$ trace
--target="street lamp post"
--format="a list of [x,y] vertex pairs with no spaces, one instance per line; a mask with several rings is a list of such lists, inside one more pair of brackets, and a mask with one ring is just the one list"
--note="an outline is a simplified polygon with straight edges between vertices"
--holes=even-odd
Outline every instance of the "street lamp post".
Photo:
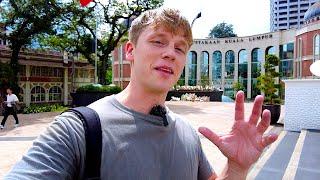
[[[188,61],[185,66],[185,73],[184,71],[185,75],[185,78],[184,76],[185,80],[185,84],[188,85],[189,84],[188,81],[190,80],[186,81],[189,71],[187,68],[188,66]],[[191,31],[193,26],[193,25],[196,19],[200,18],[201,16],[201,12],[199,12],[196,17],[192,20],[191,25]],[[196,79],[198,79],[197,76],[196,74]]]
[[97,40],[98,36],[97,38],[98,26],[98,19],[97,17],[102,10],[105,10],[102,8],[99,10],[97,6],[95,8],[95,16],[96,14],[95,23],[95,36],[94,43],[95,59],[94,75],[94,83],[98,83],[98,79],[97,70],[98,72],[97,67],[98,69],[97,65],[98,57],[98,52],[97,52],[98,50],[97,45],[98,47],[97,43],[98,45],[97,41],[99,40]]
[[192,28],[195,21],[197,19],[201,17],[201,12],[199,12],[196,17],[192,20],[191,27]]
[[94,82],[95,84],[98,83],[97,70],[97,63],[98,59],[97,48],[97,29],[98,23],[96,18],[95,29],[95,43],[94,41],[95,45],[95,60],[94,75]]

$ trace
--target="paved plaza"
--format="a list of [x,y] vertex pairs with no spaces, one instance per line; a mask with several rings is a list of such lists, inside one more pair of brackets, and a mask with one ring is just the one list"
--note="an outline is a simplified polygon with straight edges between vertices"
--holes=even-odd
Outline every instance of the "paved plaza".
[[[17,162],[30,147],[34,139],[42,132],[43,132],[50,123],[59,112],[49,112],[51,113],[28,114],[19,114],[20,123],[21,123],[20,127],[13,129],[14,121],[12,116],[9,117],[6,125],[6,129],[0,131],[0,159],[1,157],[0,166],[0,180],[8,172],[15,162]],[[192,126],[196,129],[201,126],[205,126],[211,129],[218,134],[224,134],[228,132],[232,126],[234,115],[234,103],[208,102],[170,102],[172,101],[166,103],[170,109],[185,117]],[[214,145],[200,134],[199,134],[206,154],[215,171],[220,174],[226,162],[226,159]],[[246,117],[248,117],[252,109],[253,103],[245,103]],[[275,127],[271,126],[267,131],[274,131],[274,129],[279,129],[274,132],[280,132],[283,127]],[[282,107],[282,113],[280,120],[284,119],[283,118],[284,111]],[[4,117],[0,116],[0,120]]]

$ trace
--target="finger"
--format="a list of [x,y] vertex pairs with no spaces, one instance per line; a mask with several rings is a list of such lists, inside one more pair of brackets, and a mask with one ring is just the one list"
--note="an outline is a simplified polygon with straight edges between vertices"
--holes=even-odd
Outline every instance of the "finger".
[[264,148],[276,141],[278,137],[279,136],[275,134],[271,134],[262,138],[262,145]]
[[218,135],[209,129],[205,127],[199,127],[198,131],[203,135],[209,140],[213,143],[218,147],[219,147],[221,143],[220,138]]
[[269,110],[264,110],[262,116],[262,118],[257,127],[257,129],[258,133],[262,134],[266,131],[270,124],[271,118],[271,114]]
[[249,119],[249,123],[255,125],[256,125],[261,115],[263,100],[264,100],[263,96],[259,95],[257,96],[256,96],[253,107],[252,112]]
[[235,121],[242,120],[244,120],[244,92],[242,91],[238,91],[236,95],[235,110]]

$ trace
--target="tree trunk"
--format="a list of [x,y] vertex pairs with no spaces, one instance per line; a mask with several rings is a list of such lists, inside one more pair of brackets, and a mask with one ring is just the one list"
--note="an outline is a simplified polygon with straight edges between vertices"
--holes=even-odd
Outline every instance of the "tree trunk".
[[106,63],[105,56],[101,56],[100,59],[101,62],[99,76],[99,83],[103,85],[106,85],[106,79],[105,81],[106,71]]
[[108,66],[108,63],[107,63],[109,55],[112,52],[107,53],[109,52],[106,53],[102,56],[100,58],[101,64],[99,70],[100,68],[99,77],[99,83],[103,85],[106,85],[106,74]]
[[11,87],[12,87],[15,94],[19,94],[19,90],[18,80],[19,66],[19,61],[18,63],[19,57],[19,53],[21,49],[22,46],[18,45],[19,46],[13,46],[12,48],[12,52],[10,62],[10,66],[12,69],[13,73],[13,77],[10,78],[9,83]]

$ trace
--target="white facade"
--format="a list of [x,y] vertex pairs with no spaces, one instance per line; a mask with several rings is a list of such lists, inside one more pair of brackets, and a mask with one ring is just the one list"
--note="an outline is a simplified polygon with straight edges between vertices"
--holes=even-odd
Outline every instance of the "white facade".
[[304,15],[310,6],[314,4],[318,0],[270,0],[270,29],[271,31],[284,30],[294,28],[300,28],[301,26],[304,22]]
[[[180,80],[183,80],[185,85],[203,85],[202,82],[204,75],[208,75],[209,84],[224,90],[225,95],[232,95],[233,92],[232,87],[235,82],[243,83],[246,90],[247,98],[251,98],[254,96],[252,92],[253,83],[256,83],[256,78],[258,73],[264,73],[264,69],[263,65],[265,61],[265,54],[275,54],[279,56],[281,45],[291,43],[292,47],[295,40],[295,36],[296,30],[286,30],[250,36],[242,37],[214,39],[195,39],[193,44],[189,52],[184,74],[181,76]],[[221,62],[218,63],[220,67],[217,67],[217,62],[214,57],[217,52],[221,55]],[[239,77],[241,73],[239,69],[241,62],[245,70],[245,74],[242,74],[243,78]],[[225,56],[230,56],[231,50],[233,53],[233,63],[228,64],[229,59]],[[253,70],[255,62],[259,67]],[[228,73],[227,68],[231,68]],[[259,52],[258,55],[253,52]],[[293,62],[293,58],[289,60]],[[203,62],[207,60],[207,64]],[[208,68],[204,67],[208,64]],[[204,73],[205,71],[209,73]]]

